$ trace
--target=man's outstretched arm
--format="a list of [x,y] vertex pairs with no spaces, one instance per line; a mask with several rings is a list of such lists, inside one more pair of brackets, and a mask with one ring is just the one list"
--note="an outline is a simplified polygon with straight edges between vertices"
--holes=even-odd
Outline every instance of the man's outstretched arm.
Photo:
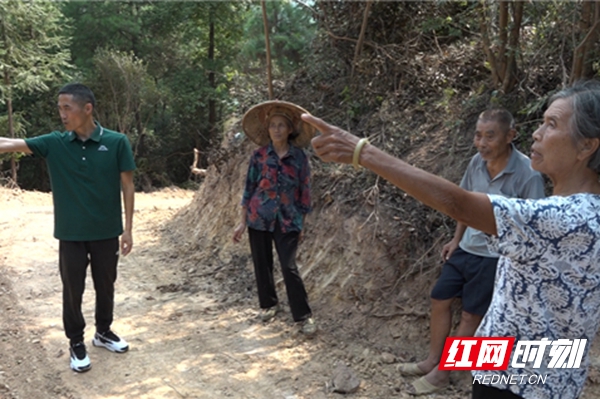
[[23,139],[16,139],[6,138],[0,137],[0,153],[22,152],[27,154],[31,154],[32,152],[27,145]]

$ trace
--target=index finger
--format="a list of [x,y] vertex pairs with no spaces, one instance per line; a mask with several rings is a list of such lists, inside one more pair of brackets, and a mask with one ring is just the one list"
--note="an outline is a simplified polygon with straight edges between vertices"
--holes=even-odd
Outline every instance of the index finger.
[[323,134],[325,134],[330,133],[333,126],[327,123],[321,119],[314,116],[310,114],[304,113],[301,116],[301,117],[303,121],[310,124]]

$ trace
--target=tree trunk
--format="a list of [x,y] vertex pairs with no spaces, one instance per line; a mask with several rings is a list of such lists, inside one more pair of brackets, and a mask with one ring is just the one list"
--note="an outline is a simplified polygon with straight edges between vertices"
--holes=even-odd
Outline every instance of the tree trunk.
[[[571,75],[569,81],[571,84],[576,81],[593,73],[590,57],[600,24],[600,1],[593,2],[583,2],[582,6],[581,17],[579,28],[581,35],[586,35],[575,49],[574,48]],[[594,9],[592,13],[592,6]]]
[[480,22],[480,32],[481,30],[483,49],[485,54],[488,61],[491,72],[494,87],[498,87],[500,83],[500,78],[498,68],[498,64],[496,60],[496,56],[492,48],[492,47],[488,31],[487,9],[487,5],[483,0],[480,4],[481,15]]
[[594,12],[594,16],[592,17],[592,13],[590,11],[590,19],[593,18],[590,24],[590,29],[594,29],[592,36],[585,45],[583,51],[585,55],[583,65],[582,77],[591,79],[594,75],[593,60],[598,57],[594,57],[594,45],[598,37],[598,33],[600,22],[600,1],[596,0],[593,4]]
[[209,19],[209,41],[208,56],[210,68],[208,77],[209,79],[209,84],[212,90],[211,96],[208,102],[208,109],[209,113],[208,117],[209,133],[211,139],[217,136],[216,127],[216,101],[215,97],[216,93],[215,64],[215,22],[214,7],[211,5]]
[[135,146],[134,157],[136,158],[145,156],[145,130],[141,115],[141,107],[137,107],[139,108],[135,112],[135,121],[138,134],[138,138],[137,142]]
[[492,24],[487,17],[488,3],[485,1],[481,1],[481,10],[480,27],[484,49],[491,71],[494,87],[500,89],[505,93],[509,92],[513,89],[516,82],[517,63],[516,61],[519,48],[520,30],[523,15],[524,5],[524,1],[511,1],[503,0],[498,3],[498,43],[496,47],[490,38],[490,28]]
[[263,19],[265,39],[266,52],[267,74],[267,79],[269,96],[269,100],[272,100],[274,96],[273,93],[272,81],[271,64],[271,55],[269,35],[269,27],[267,15],[266,8],[265,0],[261,0]]
[[[8,90],[8,95],[6,100],[8,119],[8,124],[9,136],[14,139],[15,137],[13,118],[13,114],[11,92],[11,83],[9,73],[7,69],[5,69],[4,76],[4,80],[5,86]],[[16,154],[12,153],[10,158],[11,170],[11,177],[14,185],[17,185],[17,175]]]
[[358,61],[361,53],[368,20],[369,11],[373,0],[368,0],[366,3],[365,8],[363,13],[363,17],[360,34],[359,35],[358,41],[355,48],[354,59],[352,63],[351,74],[351,80],[354,76],[355,68]]
[[504,81],[505,76],[507,68],[506,59],[506,53],[508,32],[509,14],[509,8],[508,1],[504,0],[499,2],[499,44],[498,55],[497,59],[499,62],[498,64],[500,81]]
[[594,43],[598,37],[598,32],[600,29],[600,1],[596,0],[593,4],[594,14],[592,22],[590,24],[590,29],[595,26],[592,36],[585,46],[584,51],[585,56],[582,75],[586,78],[592,78],[594,74],[593,66],[594,54],[593,55],[594,47]]
[[514,86],[517,80],[516,74],[517,72],[516,56],[519,50],[518,47],[519,46],[520,30],[523,14],[524,2],[520,1],[515,1],[513,4],[513,20],[508,46],[508,54],[506,58],[506,66],[502,88],[504,93],[510,92]]

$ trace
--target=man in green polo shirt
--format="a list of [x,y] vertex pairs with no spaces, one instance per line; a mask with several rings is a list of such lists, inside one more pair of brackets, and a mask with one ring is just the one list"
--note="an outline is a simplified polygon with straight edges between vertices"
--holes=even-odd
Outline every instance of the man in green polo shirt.
[[[92,367],[84,343],[85,322],[81,309],[87,266],[90,265],[96,293],[95,320],[96,332],[91,343],[117,353],[126,352],[129,348],[128,343],[109,329],[113,321],[114,293],[119,252],[126,256],[132,249],[132,226],[134,207],[134,195],[133,172],[135,165],[129,141],[125,135],[104,128],[92,118],[96,100],[91,90],[82,84],[68,84],[58,91],[58,110],[66,132],[55,132],[28,139],[16,139],[0,138],[0,153],[13,152],[22,152],[44,158],[48,166],[53,197],[55,226],[54,235],[59,241],[59,267],[63,288],[63,322],[66,336],[70,341],[70,367],[77,372],[87,371]],[[120,194],[122,190],[125,212],[125,226],[123,227]]]

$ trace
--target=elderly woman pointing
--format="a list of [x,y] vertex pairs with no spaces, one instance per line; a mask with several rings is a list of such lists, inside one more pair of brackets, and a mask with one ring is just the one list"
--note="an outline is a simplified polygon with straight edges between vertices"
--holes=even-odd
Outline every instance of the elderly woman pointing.
[[[532,168],[549,176],[553,184],[553,195],[545,199],[531,200],[509,198],[466,191],[448,181],[419,169],[381,151],[368,142],[310,115],[302,115],[303,120],[315,126],[322,134],[311,141],[315,151],[323,160],[364,166],[394,184],[425,204],[465,224],[489,234],[488,246],[500,255],[492,302],[476,334],[488,337],[515,337],[516,341],[538,341],[587,342],[581,368],[553,367],[551,350],[547,349],[541,364],[536,364],[532,357],[512,359],[521,352],[513,350],[507,371],[474,371],[473,398],[536,398],[569,399],[579,397],[584,385],[587,371],[589,347],[597,332],[600,320],[600,182],[600,84],[591,81],[578,83],[554,95],[550,100],[541,125],[533,134],[531,153]],[[546,375],[545,384],[530,384],[526,378],[510,385],[505,377],[515,375]]]

